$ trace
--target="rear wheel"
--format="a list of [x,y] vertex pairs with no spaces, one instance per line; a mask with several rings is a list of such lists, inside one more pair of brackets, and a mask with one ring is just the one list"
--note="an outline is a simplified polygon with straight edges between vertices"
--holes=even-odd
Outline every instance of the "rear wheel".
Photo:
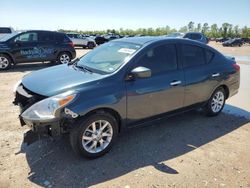
[[58,62],[62,64],[66,64],[70,62],[71,60],[71,55],[67,52],[63,52],[59,54],[57,61]]
[[210,98],[205,108],[205,111],[208,116],[215,116],[219,114],[222,110],[224,106],[226,98],[225,94],[225,90],[221,87],[215,90],[215,91]]
[[96,158],[103,155],[109,151],[115,140],[117,136],[118,132],[118,127],[116,119],[111,115],[111,114],[103,112],[105,113],[96,113],[92,115],[85,119],[79,121],[79,123],[76,128],[71,131],[70,136],[70,142],[73,149],[76,153],[83,157],[92,158]]
[[11,66],[11,60],[8,56],[4,54],[0,54],[0,70],[8,70]]

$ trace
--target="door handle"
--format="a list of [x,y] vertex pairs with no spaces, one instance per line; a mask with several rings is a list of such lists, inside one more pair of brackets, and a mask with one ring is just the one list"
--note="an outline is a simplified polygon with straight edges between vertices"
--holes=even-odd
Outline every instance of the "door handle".
[[216,73],[212,74],[212,77],[216,77],[220,76],[220,73]]
[[179,81],[174,81],[169,84],[172,86],[176,86],[181,84],[183,82]]

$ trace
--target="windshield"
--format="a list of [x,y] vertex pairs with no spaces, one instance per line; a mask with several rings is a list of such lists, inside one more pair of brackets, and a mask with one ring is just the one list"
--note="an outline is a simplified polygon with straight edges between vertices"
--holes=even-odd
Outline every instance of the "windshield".
[[17,33],[13,33],[11,34],[4,34],[4,35],[0,37],[0,41],[6,41],[16,35],[17,35]]
[[109,42],[105,44],[104,44],[90,52],[81,58],[77,64],[78,66],[82,66],[90,69],[105,73],[111,73],[117,70],[122,64],[126,63],[129,58],[130,57],[141,47],[140,45],[131,43],[123,42]]

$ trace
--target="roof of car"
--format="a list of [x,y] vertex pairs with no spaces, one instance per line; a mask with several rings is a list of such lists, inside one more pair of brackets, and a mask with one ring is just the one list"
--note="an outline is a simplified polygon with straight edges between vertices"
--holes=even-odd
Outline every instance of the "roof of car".
[[[157,36],[159,37],[157,37],[149,36],[146,36],[142,37],[131,37],[123,38],[115,40],[116,41],[127,42],[134,43],[138,44],[143,45],[146,43],[158,41],[163,39],[164,38],[162,37]],[[167,39],[166,36],[164,39]]]
[[[132,37],[117,39],[114,41],[128,42],[137,44],[142,45],[146,44],[147,43],[151,43],[164,40],[179,41],[183,41],[183,40],[187,41],[187,39],[171,37],[159,36],[146,36],[142,37]],[[190,41],[189,39],[188,41]]]
[[188,32],[184,34],[199,34],[203,35],[203,33],[199,32]]

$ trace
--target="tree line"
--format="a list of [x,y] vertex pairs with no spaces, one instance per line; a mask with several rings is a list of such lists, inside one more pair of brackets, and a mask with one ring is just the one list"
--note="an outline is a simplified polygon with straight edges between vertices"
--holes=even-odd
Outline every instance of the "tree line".
[[219,26],[216,24],[209,25],[208,23],[199,23],[195,24],[192,20],[188,24],[182,27],[178,30],[169,26],[162,27],[156,28],[141,28],[133,30],[134,29],[126,29],[120,28],[119,30],[111,29],[104,30],[100,31],[90,31],[72,30],[68,30],[60,29],[57,31],[64,32],[73,32],[81,34],[98,34],[100,35],[110,33],[122,35],[143,35],[152,36],[167,35],[174,32],[192,32],[190,31],[201,32],[205,34],[205,35],[212,38],[226,37],[239,38],[237,37],[245,38],[249,38],[250,36],[250,28],[246,26],[245,26],[241,28],[237,25],[235,25],[228,23],[223,23],[223,24]]

